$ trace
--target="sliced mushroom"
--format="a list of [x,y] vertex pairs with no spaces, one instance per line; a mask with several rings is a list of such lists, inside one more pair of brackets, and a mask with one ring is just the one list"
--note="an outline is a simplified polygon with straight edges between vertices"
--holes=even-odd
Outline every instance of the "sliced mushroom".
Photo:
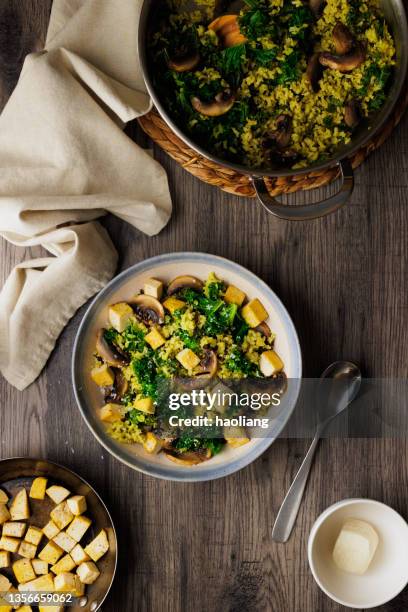
[[129,301],[130,306],[132,307],[136,315],[140,320],[149,325],[160,324],[164,323],[165,314],[163,305],[154,297],[142,294]]
[[350,128],[354,129],[358,126],[360,122],[362,117],[361,113],[360,108],[357,102],[353,100],[347,103],[345,107],[345,114],[344,116],[346,125]]
[[323,7],[325,0],[309,0],[309,7],[316,17],[318,17],[321,15]]
[[185,54],[174,57],[168,60],[168,64],[169,68],[178,72],[185,72],[193,70],[200,62],[200,55],[195,51],[193,52],[186,52]]
[[218,361],[217,356],[215,352],[211,350],[205,350],[204,356],[197,367],[196,372],[196,376],[208,378],[212,378],[216,375],[218,367]]
[[103,327],[98,333],[97,337],[96,348],[98,354],[108,365],[116,367],[122,367],[128,365],[130,360],[129,360],[128,356],[112,343],[108,342],[105,335],[106,331]]
[[200,292],[203,288],[203,284],[202,281],[192,276],[178,276],[169,283],[167,290],[167,294],[170,296],[186,288],[190,288]]
[[165,449],[164,452],[166,458],[175,463],[185,466],[190,466],[197,465],[211,458],[211,451],[208,449],[200,449],[196,451],[190,451],[183,453],[177,452],[177,449],[169,450]]
[[350,52],[354,46],[356,42],[352,34],[348,28],[343,24],[339,22],[334,28],[332,33],[334,45],[335,45],[336,53],[340,55],[344,55]]
[[289,145],[292,134],[292,119],[290,115],[282,114],[277,117],[276,122],[276,130],[269,134],[269,138],[274,141],[279,149],[284,149]]
[[192,105],[195,110],[205,116],[214,117],[222,116],[231,110],[235,102],[235,96],[229,89],[216,95],[213,101],[207,102],[203,102],[198,97],[194,97],[190,100]]
[[265,336],[266,338],[270,338],[272,334],[270,327],[266,324],[268,323],[263,322],[255,328],[254,329]]
[[324,52],[320,54],[320,63],[324,66],[342,72],[349,72],[360,66],[364,63],[366,56],[365,50],[361,44],[357,44],[352,51],[344,55],[336,55]]
[[308,62],[306,73],[309,81],[314,92],[317,93],[320,88],[320,81],[323,75],[323,67],[319,60],[320,56],[320,53],[314,53],[310,58]]
[[117,402],[123,399],[129,388],[129,384],[125,377],[120,369],[115,369],[115,379],[114,384],[110,387],[106,388],[105,393],[105,399],[107,403],[113,402]]

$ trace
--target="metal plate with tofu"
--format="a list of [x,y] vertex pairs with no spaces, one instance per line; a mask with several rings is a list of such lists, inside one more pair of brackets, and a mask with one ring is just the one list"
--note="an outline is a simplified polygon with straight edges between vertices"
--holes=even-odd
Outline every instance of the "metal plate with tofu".
[[[75,612],[94,612],[100,608],[111,586],[116,569],[117,555],[117,543],[114,527],[108,511],[95,491],[77,475],[63,467],[50,462],[27,459],[10,459],[0,461],[0,487],[4,494],[2,517],[7,518],[0,527],[0,578],[5,590],[56,592],[71,591],[79,598],[77,604],[69,609]],[[84,552],[88,546],[92,556]],[[60,523],[58,527],[51,516]]]

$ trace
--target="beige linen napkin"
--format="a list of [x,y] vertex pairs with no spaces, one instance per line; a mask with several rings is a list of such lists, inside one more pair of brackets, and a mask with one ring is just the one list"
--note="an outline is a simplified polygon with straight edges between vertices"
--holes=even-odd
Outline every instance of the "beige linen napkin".
[[152,105],[145,90],[137,54],[137,33],[141,0],[54,0],[45,52],[28,56],[18,84],[0,118],[0,235],[18,247],[44,246],[50,257],[25,262],[14,269],[0,293],[0,369],[5,378],[19,389],[25,388],[36,378],[44,366],[62,329],[78,308],[113,277],[117,263],[116,251],[108,235],[96,220],[107,210],[149,235],[159,233],[171,215],[171,203],[166,176],[162,167],[123,133],[125,123],[149,111]]

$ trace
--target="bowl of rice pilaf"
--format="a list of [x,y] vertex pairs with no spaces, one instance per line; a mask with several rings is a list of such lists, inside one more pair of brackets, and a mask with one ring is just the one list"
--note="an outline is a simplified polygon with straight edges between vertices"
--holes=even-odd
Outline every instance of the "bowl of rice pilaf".
[[389,115],[400,93],[407,66],[406,48],[407,30],[402,0],[258,0],[219,3],[214,0],[170,0],[157,4],[145,0],[140,31],[140,52],[147,85],[158,110],[173,130],[189,145],[207,158],[255,177],[295,175],[326,168],[343,161],[343,174],[350,178],[351,172],[346,160],[380,129]]
[[130,467],[155,476],[172,480],[199,481],[219,478],[243,468],[263,453],[279,435],[294,410],[300,389],[302,362],[297,333],[286,309],[272,290],[252,273],[231,261],[208,254],[196,253],[173,253],[142,261],[118,276],[97,296],[85,316],[78,332],[73,354],[73,384],[79,408],[91,432],[107,450]]

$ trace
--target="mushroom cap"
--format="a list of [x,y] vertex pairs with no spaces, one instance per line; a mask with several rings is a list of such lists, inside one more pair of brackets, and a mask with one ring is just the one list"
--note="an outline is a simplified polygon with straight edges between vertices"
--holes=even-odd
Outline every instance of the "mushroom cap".
[[204,356],[197,367],[196,374],[200,377],[212,378],[216,375],[218,367],[218,360],[217,356],[215,352],[209,349],[204,351]]
[[338,70],[341,72],[349,72],[360,66],[364,63],[366,56],[365,50],[361,44],[357,44],[352,51],[344,55],[336,55],[329,53],[321,53],[319,60],[322,65],[332,69]]
[[175,278],[170,282],[167,288],[167,293],[169,296],[173,295],[181,290],[185,288],[189,288],[194,289],[197,291],[202,291],[203,287],[202,281],[192,276],[183,275]]
[[179,453],[176,449],[172,450],[165,449],[164,452],[166,458],[175,463],[185,466],[190,466],[197,465],[211,458],[211,451],[208,449],[200,449],[196,451],[190,451],[183,453]]
[[200,55],[195,50],[194,52],[185,54],[178,57],[169,58],[168,63],[169,68],[178,72],[185,72],[193,70],[197,66],[200,61]]
[[351,32],[342,22],[337,23],[332,32],[333,40],[337,54],[342,55],[349,53],[352,49],[356,43],[356,42]]
[[129,359],[118,347],[107,341],[105,336],[106,330],[102,327],[97,334],[96,349],[98,354],[108,365],[116,367],[122,367],[128,365]]
[[133,298],[129,301],[129,305],[133,308],[135,314],[140,320],[149,325],[158,324],[164,324],[165,313],[164,308],[160,301],[153,297],[145,294],[141,294]]
[[120,368],[114,368],[115,380],[112,386],[106,388],[105,397],[106,402],[116,402],[122,400],[128,390],[129,386],[129,382],[125,378]]
[[270,328],[267,323],[263,322],[255,328],[255,331],[257,331],[262,334],[267,338],[271,337],[272,333]]
[[357,127],[361,121],[362,117],[359,105],[356,101],[352,100],[346,104],[345,108],[345,112],[344,116],[346,125],[350,128],[353,129]]
[[320,53],[314,53],[309,59],[307,66],[306,74],[309,81],[314,92],[317,93],[320,87],[320,81],[323,75],[323,67],[319,60],[320,60]]
[[196,111],[205,116],[214,117],[222,116],[231,110],[235,102],[235,95],[229,89],[216,95],[213,101],[207,102],[203,102],[197,97],[192,97],[191,104]]
[[316,17],[319,17],[322,11],[323,6],[325,2],[325,0],[309,0],[309,7]]

